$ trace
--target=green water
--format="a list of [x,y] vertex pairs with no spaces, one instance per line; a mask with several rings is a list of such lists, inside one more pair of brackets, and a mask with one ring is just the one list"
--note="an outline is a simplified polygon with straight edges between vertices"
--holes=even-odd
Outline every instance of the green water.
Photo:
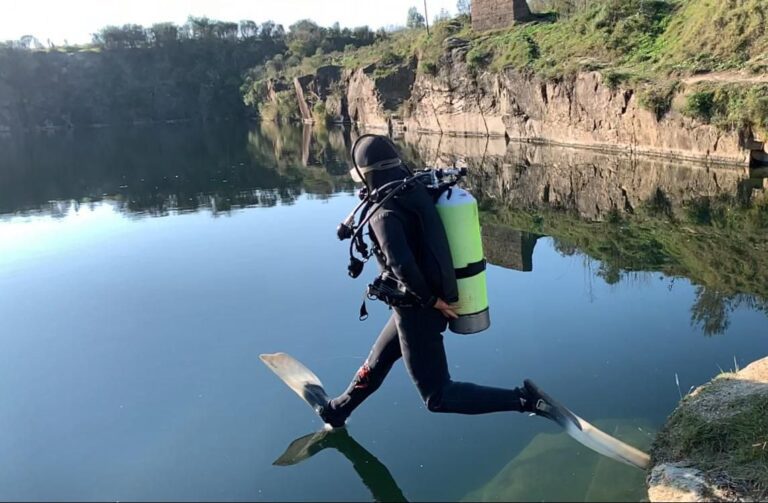
[[[339,130],[317,133],[287,128],[222,125],[206,129],[184,126],[92,130],[0,140],[0,500],[454,500],[636,500],[644,497],[643,473],[588,452],[544,420],[509,413],[470,417],[429,414],[400,363],[380,390],[351,419],[347,435],[327,437],[322,450],[296,466],[273,465],[292,441],[322,427],[311,411],[258,360],[259,353],[285,351],[306,363],[320,376],[331,394],[344,388],[389,314],[384,306],[371,306],[367,322],[356,320],[362,291],[374,268],[356,282],[346,276],[346,248],[335,238],[335,227],[356,202],[351,181],[345,177],[350,137]],[[723,193],[704,219],[701,204],[625,217],[609,211],[585,219],[576,206],[523,203],[525,184],[508,180],[545,169],[481,144],[462,147],[446,158],[444,145],[430,151],[432,140],[406,139],[403,146],[411,162],[466,163],[473,172],[469,182],[483,209],[492,328],[474,338],[445,334],[449,363],[454,378],[501,386],[517,386],[527,376],[604,430],[645,449],[682,394],[718,373],[766,355],[766,294],[757,257],[766,249],[758,217],[732,209],[728,226],[722,223]]]

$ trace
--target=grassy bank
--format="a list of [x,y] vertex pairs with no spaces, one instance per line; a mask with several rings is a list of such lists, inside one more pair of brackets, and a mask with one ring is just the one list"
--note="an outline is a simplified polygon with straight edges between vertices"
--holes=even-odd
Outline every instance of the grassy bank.
[[737,374],[725,373],[703,387],[692,397],[686,397],[679,408],[674,412],[654,443],[654,458],[656,463],[686,460],[709,475],[710,478],[758,501],[764,501],[768,494],[768,448],[764,445],[768,438],[768,395],[753,393],[728,403],[728,412],[716,413],[711,410],[704,411],[705,417],[698,410],[702,403],[712,400],[721,402],[734,386],[743,386]]

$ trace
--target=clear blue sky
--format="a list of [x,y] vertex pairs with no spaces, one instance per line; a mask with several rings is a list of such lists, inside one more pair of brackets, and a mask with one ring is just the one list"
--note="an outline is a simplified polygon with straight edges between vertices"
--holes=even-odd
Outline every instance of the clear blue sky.
[[[262,22],[270,19],[287,26],[299,19],[309,18],[322,25],[330,25],[337,21],[343,26],[369,25],[373,28],[392,25],[404,25],[408,7],[416,6],[423,10],[423,0],[40,0],[36,1],[20,0],[0,0],[0,40],[17,39],[24,35],[34,35],[44,44],[48,38],[59,45],[66,39],[69,43],[81,43],[90,41],[92,33],[105,26],[132,23],[148,26],[156,22],[170,21],[179,24],[183,23],[189,15],[203,16],[226,21],[236,21],[247,19]],[[443,7],[453,15],[456,11],[456,0],[427,0],[430,21]]]

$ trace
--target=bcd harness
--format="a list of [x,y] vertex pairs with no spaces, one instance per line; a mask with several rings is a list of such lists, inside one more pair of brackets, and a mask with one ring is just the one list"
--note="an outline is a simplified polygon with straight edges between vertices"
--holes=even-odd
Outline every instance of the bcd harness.
[[[348,273],[353,279],[360,276],[367,261],[375,254],[385,263],[383,256],[376,239],[368,232],[371,246],[364,240],[365,229],[376,214],[389,201],[411,188],[417,183],[424,185],[435,202],[445,192],[451,190],[467,172],[465,168],[455,169],[425,169],[403,179],[388,183],[370,193],[367,187],[362,188],[359,193],[361,201],[342,223],[337,227],[337,235],[340,240],[350,239]],[[359,315],[361,321],[368,317],[365,299],[384,301],[389,307],[414,307],[420,304],[418,300],[395,275],[385,270],[367,286]],[[471,276],[485,269],[485,260],[480,263],[471,264],[456,271],[457,278]],[[361,258],[355,257],[355,251],[359,254]]]

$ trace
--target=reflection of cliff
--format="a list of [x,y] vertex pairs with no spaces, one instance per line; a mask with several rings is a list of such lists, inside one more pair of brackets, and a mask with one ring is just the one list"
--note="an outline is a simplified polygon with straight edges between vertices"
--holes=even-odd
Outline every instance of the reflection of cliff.
[[[163,215],[171,211],[194,211],[200,208],[210,208],[218,212],[249,206],[270,206],[280,203],[290,203],[303,192],[323,196],[351,188],[351,182],[338,173],[346,173],[346,166],[325,169],[323,164],[310,168],[301,165],[302,132],[294,128],[249,130],[239,125],[219,126],[210,129],[177,125],[83,130],[69,134],[31,135],[0,139],[0,213],[34,211],[57,212],[59,201],[91,201],[106,198],[116,200],[121,211]],[[325,137],[313,132],[310,136],[318,146],[320,163],[335,152],[328,137],[341,133],[328,133]]]
[[590,150],[509,142],[502,138],[470,138],[406,135],[404,152],[417,166],[469,166],[468,185],[481,204],[486,255],[491,263],[518,269],[530,255],[525,247],[526,232],[535,241],[537,235],[553,236],[556,249],[565,254],[581,253],[598,261],[597,274],[609,283],[616,283],[634,272],[658,271],[672,277],[685,276],[697,285],[696,300],[691,309],[691,322],[708,335],[723,333],[729,326],[729,314],[741,306],[768,312],[768,261],[764,250],[768,249],[768,206],[745,170],[680,162],[673,164],[656,158],[612,155]]
[[487,223],[482,226],[483,247],[487,261],[491,264],[524,272],[531,272],[533,268],[533,253],[536,242],[541,236],[517,230],[504,226]]
[[[576,443],[564,433],[553,434],[539,434],[493,478],[481,487],[466,495],[461,501],[479,502],[492,501],[640,501],[644,494],[644,472],[601,456]],[[651,441],[642,431],[653,431],[652,427],[641,419],[608,419],[595,422],[597,426],[624,441],[646,449]]]
[[711,207],[711,221],[701,222],[697,213],[689,213],[675,219],[638,215],[615,222],[589,222],[567,213],[550,210],[526,210],[500,205],[486,206],[484,227],[491,223],[555,237],[555,247],[564,254],[581,253],[599,262],[596,273],[609,284],[618,283],[635,272],[657,271],[671,277],[687,277],[697,286],[695,302],[691,308],[691,322],[707,335],[721,334],[729,327],[729,314],[741,306],[768,313],[768,256],[764,253],[768,246],[768,206],[740,209],[725,205]]
[[485,198],[518,207],[539,208],[555,208],[574,211],[586,219],[601,220],[616,212],[631,213],[645,207],[678,214],[686,203],[704,197],[726,196],[730,197],[747,196],[748,175],[744,169],[732,167],[716,167],[691,163],[675,162],[647,157],[609,154],[591,150],[511,142],[507,145],[503,138],[458,138],[424,135],[418,138],[406,137],[423,163],[437,166],[466,165],[471,168],[470,185]]

